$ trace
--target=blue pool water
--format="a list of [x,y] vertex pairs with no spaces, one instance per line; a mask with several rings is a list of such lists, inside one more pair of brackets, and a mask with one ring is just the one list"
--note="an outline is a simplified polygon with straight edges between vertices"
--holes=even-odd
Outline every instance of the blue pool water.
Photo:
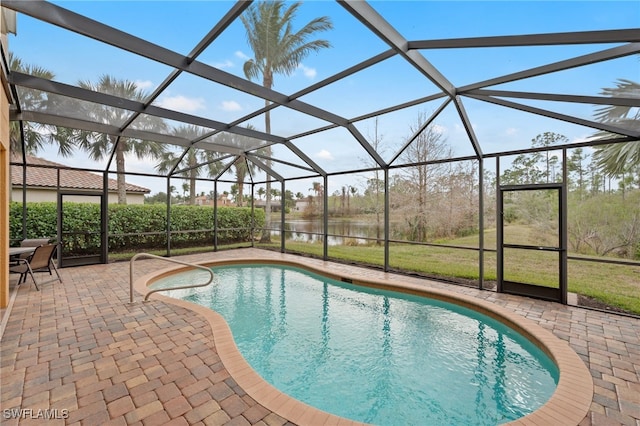
[[[474,311],[441,301],[394,292],[370,289],[337,281],[296,268],[271,265],[213,267],[216,281],[206,288],[170,291],[170,295],[210,307],[222,315],[229,325],[239,350],[251,366],[268,382],[287,394],[319,409],[354,420],[381,425],[494,425],[519,418],[537,409],[547,401],[554,391],[558,380],[558,369],[545,354],[521,335],[501,323]],[[197,276],[204,272],[189,272],[166,278],[154,284],[154,288],[201,281]]]

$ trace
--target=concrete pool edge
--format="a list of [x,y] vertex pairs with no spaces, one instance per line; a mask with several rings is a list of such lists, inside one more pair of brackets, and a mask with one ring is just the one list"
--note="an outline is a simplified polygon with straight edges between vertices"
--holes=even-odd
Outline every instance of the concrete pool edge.
[[[587,416],[593,397],[593,380],[582,359],[563,341],[539,325],[513,312],[487,301],[449,291],[413,284],[366,278],[342,273],[335,274],[313,265],[305,264],[304,258],[299,261],[268,258],[237,258],[197,262],[206,267],[239,264],[274,264],[296,267],[341,281],[350,282],[354,284],[426,296],[453,303],[473,309],[500,321],[527,337],[550,356],[559,369],[559,382],[553,395],[542,407],[530,414],[514,421],[509,425],[546,425],[550,424],[577,425]],[[205,307],[156,293],[151,297],[198,312],[209,322],[213,333],[214,344],[221,360],[231,376],[244,391],[258,403],[284,418],[298,424],[363,424],[324,412],[288,396],[263,380],[250,366],[238,351],[228,325],[220,315]],[[148,286],[163,277],[188,269],[188,267],[173,267],[145,275],[134,282],[135,290],[144,295],[149,291]],[[329,267],[331,262],[325,262]]]

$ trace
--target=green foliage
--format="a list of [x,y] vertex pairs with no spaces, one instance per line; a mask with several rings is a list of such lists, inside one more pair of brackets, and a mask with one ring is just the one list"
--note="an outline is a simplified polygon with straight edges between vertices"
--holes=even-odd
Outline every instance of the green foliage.
[[[55,237],[57,234],[57,214],[56,203],[48,202],[42,202],[38,203],[28,203],[26,214],[26,238],[38,238]],[[17,202],[12,202],[10,206],[9,219],[9,232],[11,240],[23,240],[22,229],[22,204]]]
[[[124,205],[112,204],[108,206],[109,230],[109,251],[138,251],[144,249],[157,249],[166,247],[166,205],[157,204],[149,205]],[[213,209],[199,206],[174,206],[171,210],[171,247],[187,247],[197,245],[213,245],[214,218]],[[90,203],[65,203],[62,227],[66,249],[78,254],[96,248],[99,242],[99,233],[89,233],[99,231],[100,215],[99,205]],[[251,209],[222,207],[218,211],[218,243],[227,244],[251,240]],[[56,202],[27,203],[27,238],[55,237],[57,233],[57,215]],[[22,240],[22,203],[13,202],[10,208],[10,239],[15,240]],[[255,209],[255,227],[264,227],[264,210]]]
[[624,198],[619,194],[601,194],[582,200],[575,197],[569,197],[568,230],[570,247],[575,253],[605,256],[640,259],[638,251],[640,244],[640,191],[636,190],[627,194]]

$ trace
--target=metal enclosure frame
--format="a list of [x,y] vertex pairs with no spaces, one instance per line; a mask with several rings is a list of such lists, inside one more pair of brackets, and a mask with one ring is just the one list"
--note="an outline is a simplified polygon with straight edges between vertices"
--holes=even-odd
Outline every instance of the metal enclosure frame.
[[[566,205],[566,186],[563,182],[558,184],[552,183],[542,184],[516,185],[505,185],[499,187],[497,201],[497,292],[509,293],[555,301],[566,304],[568,291],[567,278],[567,248]],[[546,246],[509,243],[504,242],[504,192],[534,191],[551,190],[557,191],[558,213],[558,246]],[[530,250],[558,253],[558,289],[531,284],[504,280],[504,248],[523,250]]]
[[[281,93],[199,61],[200,56],[250,5],[252,1],[236,1],[187,55],[176,52],[46,1],[2,0],[2,7],[84,37],[88,37],[170,68],[163,82],[142,103],[10,70],[7,63],[8,52],[2,51],[2,72],[6,75],[12,97],[10,119],[19,123],[32,122],[105,133],[118,138],[104,170],[91,170],[104,174],[104,193],[106,198],[107,174],[111,173],[117,145],[121,138],[138,138],[181,147],[182,155],[167,174],[147,175],[166,177],[168,195],[171,181],[189,169],[179,170],[180,162],[190,150],[199,149],[217,152],[224,171],[206,181],[213,182],[215,196],[224,173],[240,156],[264,171],[270,183],[279,183],[284,194],[288,182],[295,179],[321,179],[327,189],[329,177],[363,171],[380,170],[384,177],[384,271],[390,271],[390,172],[399,168],[453,161],[478,161],[479,248],[466,248],[478,251],[479,288],[484,288],[485,270],[485,252],[491,252],[484,243],[485,219],[485,159],[496,158],[497,171],[502,156],[544,151],[540,149],[507,150],[487,155],[473,127],[473,118],[465,105],[471,100],[611,133],[607,139],[567,143],[552,148],[563,150],[563,177],[566,182],[566,150],[571,148],[632,142],[640,143],[640,129],[590,120],[529,105],[522,102],[553,101],[584,105],[616,105],[626,107],[640,107],[640,99],[632,96],[581,96],[568,94],[502,90],[495,86],[634,55],[640,54],[640,28],[459,38],[432,40],[408,40],[366,1],[337,1],[340,6],[371,32],[373,38],[382,42],[385,50],[294,93]],[[419,105],[431,101],[442,102],[421,127],[421,131],[429,126],[447,106],[452,105],[473,150],[471,155],[412,164],[401,164],[397,161],[419,131],[386,162],[354,124],[382,115]],[[402,103],[354,117],[344,117],[301,100],[304,96],[351,76],[393,57],[406,62],[436,87],[434,92]],[[597,45],[595,52],[456,87],[421,51],[430,49],[494,48],[528,46],[588,45]],[[210,118],[163,108],[154,103],[181,74],[188,74],[262,99],[271,103],[230,122],[222,122]],[[347,132],[371,158],[373,167],[343,172],[328,172],[314,161],[309,153],[295,145],[295,141],[307,136],[338,128]],[[87,120],[28,107],[20,98],[19,89],[33,89],[48,94],[125,110],[131,115],[119,125]],[[329,123],[288,137],[243,127],[242,123],[278,107],[283,107]],[[210,133],[190,139],[138,129],[131,125],[141,114],[212,129]],[[254,139],[253,145],[246,147],[215,144],[209,138],[224,132]],[[263,156],[259,149],[273,145],[286,147],[300,160],[300,164]],[[323,192],[323,259],[328,259],[328,191]],[[304,176],[280,176],[269,161],[297,168]],[[166,230],[167,255],[171,255],[171,203],[167,202]],[[567,217],[566,184],[563,189],[561,223],[566,235]],[[281,202],[281,252],[286,250],[284,224],[284,198]],[[566,291],[566,259],[566,236],[561,244],[564,258],[564,294]],[[16,165],[26,164],[24,134],[22,130],[22,161]],[[216,203],[213,208],[214,230],[218,229]],[[251,194],[259,182],[250,174]],[[218,233],[214,231],[213,250],[218,250]],[[200,162],[195,167],[207,166],[207,162]],[[146,175],[126,171],[126,175]],[[106,211],[102,215],[106,228]],[[618,264],[637,264],[622,261]],[[566,302],[566,294],[560,300]]]

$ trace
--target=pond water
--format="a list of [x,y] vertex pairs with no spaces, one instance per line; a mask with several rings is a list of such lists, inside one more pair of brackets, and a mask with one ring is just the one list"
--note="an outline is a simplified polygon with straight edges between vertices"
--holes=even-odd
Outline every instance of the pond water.
[[[384,235],[383,225],[380,226],[379,235],[376,235],[377,231],[375,222],[355,221],[336,219],[328,220],[328,245],[339,245],[344,244],[347,239],[356,240],[357,243],[362,244],[366,243],[368,238],[375,239],[378,237],[382,239]],[[287,239],[310,243],[315,242],[322,242],[323,238],[323,224],[322,220],[304,220],[285,220],[285,230]],[[280,221],[272,221],[269,227],[274,230],[271,235],[277,236],[280,232]]]

